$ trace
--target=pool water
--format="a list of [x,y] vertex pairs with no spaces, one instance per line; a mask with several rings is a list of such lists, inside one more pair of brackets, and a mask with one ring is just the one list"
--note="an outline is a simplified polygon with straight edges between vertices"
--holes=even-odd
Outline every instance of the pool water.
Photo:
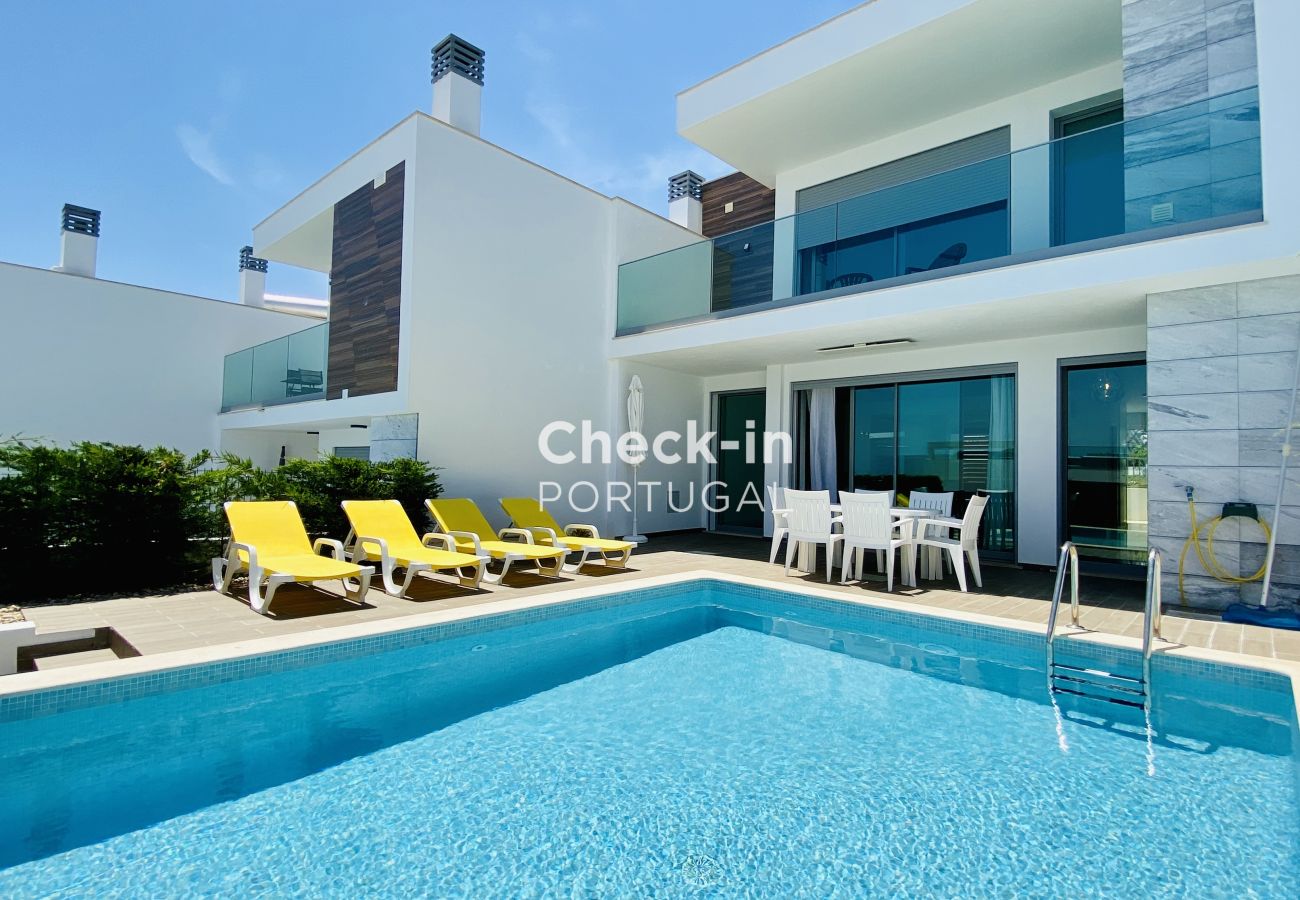
[[1299,896],[1300,812],[1291,723],[1273,712],[1225,707],[1150,743],[1131,718],[1116,721],[1106,709],[1064,714],[1024,686],[1046,676],[1004,647],[1005,663],[977,656],[950,635],[908,644],[898,626],[880,625],[877,635],[790,621],[776,608],[735,610],[681,596],[642,608],[554,621],[0,726],[7,766],[21,765],[28,777],[0,802],[0,895],[601,896]]

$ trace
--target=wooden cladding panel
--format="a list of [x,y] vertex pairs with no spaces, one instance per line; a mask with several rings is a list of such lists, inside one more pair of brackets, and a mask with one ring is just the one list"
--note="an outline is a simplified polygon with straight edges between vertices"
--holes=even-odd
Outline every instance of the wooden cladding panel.
[[382,186],[365,185],[335,204],[330,286],[330,317],[327,383],[327,398],[340,398],[345,388],[351,397],[397,390],[402,260],[402,246],[405,163],[389,168]]
[[[774,220],[775,209],[775,192],[741,172],[737,172],[705,183],[702,189],[702,229],[705,236],[712,237]],[[727,202],[734,205],[731,213],[725,211]]]

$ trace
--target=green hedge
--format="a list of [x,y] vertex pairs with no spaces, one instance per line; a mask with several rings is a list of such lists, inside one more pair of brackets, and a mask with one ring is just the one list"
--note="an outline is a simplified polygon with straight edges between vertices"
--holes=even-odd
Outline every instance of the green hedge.
[[419,530],[428,524],[423,501],[442,493],[435,471],[426,463],[408,459],[378,463],[329,456],[318,460],[292,460],[277,469],[265,472],[238,456],[202,454],[190,457],[176,450],[84,442],[63,448],[15,440],[0,445],[0,605],[53,597],[145,591],[205,581],[212,556],[219,554],[228,531],[222,508],[224,501],[246,499],[290,499],[297,503],[310,534],[343,538],[348,528],[339,503],[345,499],[399,499]]

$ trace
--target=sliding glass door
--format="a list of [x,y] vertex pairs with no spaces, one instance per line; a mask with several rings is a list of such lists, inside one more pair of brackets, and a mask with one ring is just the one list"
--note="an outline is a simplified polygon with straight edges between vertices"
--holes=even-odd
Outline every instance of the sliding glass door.
[[[980,494],[990,497],[981,528],[981,548],[993,554],[1013,555],[1015,548],[1015,377],[1009,373],[970,377],[818,388],[800,392],[807,415],[801,427],[804,484],[814,489],[896,490],[900,504],[906,504],[912,491],[953,492],[953,515],[960,517],[972,496]],[[844,425],[844,405],[849,413],[847,430]]]
[[1062,367],[1063,538],[1075,542],[1082,557],[1114,564],[1144,564],[1147,548],[1147,417],[1146,368],[1143,360],[1078,364]]

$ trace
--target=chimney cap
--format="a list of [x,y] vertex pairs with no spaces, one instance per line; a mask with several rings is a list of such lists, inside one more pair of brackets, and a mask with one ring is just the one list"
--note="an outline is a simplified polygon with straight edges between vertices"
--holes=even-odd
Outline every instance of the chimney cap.
[[669,177],[669,202],[687,197],[697,200],[702,200],[702,186],[704,182],[704,178],[690,169]]
[[247,270],[266,273],[268,267],[268,263],[266,259],[253,256],[253,247],[250,245],[246,245],[240,249],[239,260],[239,271]]
[[62,211],[62,230],[98,237],[100,232],[101,211],[70,204],[64,204]]
[[485,51],[454,35],[450,34],[432,49],[432,80],[433,84],[449,73],[456,73],[481,86],[484,82],[484,71]]

